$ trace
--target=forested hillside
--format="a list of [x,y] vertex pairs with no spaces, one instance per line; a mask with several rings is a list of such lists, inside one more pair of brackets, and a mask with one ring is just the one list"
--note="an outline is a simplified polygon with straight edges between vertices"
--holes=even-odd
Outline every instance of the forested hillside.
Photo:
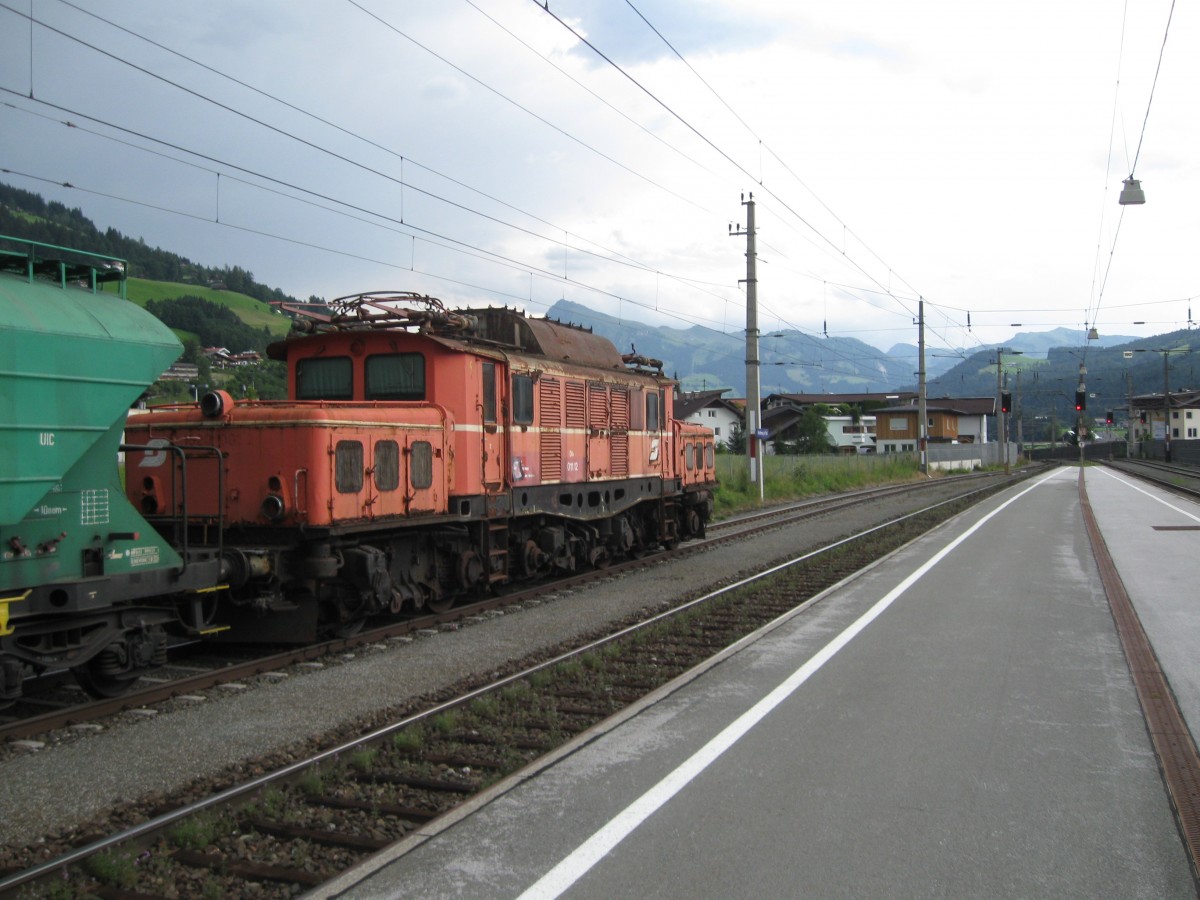
[[145,308],[169,327],[189,332],[195,335],[204,347],[223,347],[238,352],[253,350],[263,354],[269,342],[276,339],[267,328],[255,329],[247,325],[229,308],[197,296],[184,296],[176,299],[147,301]]
[[129,238],[112,228],[101,231],[77,208],[73,209],[54,201],[47,202],[39,195],[0,183],[0,234],[113,256],[129,261],[131,275],[145,279],[201,285],[221,284],[227,290],[245,294],[262,302],[297,302],[294,298],[281,291],[256,282],[251,272],[237,266],[217,268],[200,265],[174,253],[147,245],[144,240]]

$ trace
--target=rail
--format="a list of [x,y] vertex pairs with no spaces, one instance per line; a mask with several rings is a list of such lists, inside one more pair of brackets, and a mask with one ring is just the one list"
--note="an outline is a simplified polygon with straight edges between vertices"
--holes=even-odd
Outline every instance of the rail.
[[[40,276],[48,281],[52,280],[64,289],[71,283],[86,282],[85,286],[95,293],[106,283],[116,282],[118,286],[117,294],[123,299],[127,299],[127,261],[119,258],[0,234],[0,270],[24,277],[31,284]],[[17,250],[5,249],[5,244],[19,246]]]

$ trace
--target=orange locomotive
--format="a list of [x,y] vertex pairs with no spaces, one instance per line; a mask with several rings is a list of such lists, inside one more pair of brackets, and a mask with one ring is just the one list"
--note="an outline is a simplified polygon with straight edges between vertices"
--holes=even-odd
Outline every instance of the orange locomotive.
[[585,330],[503,309],[447,311],[437,299],[410,294],[374,293],[339,299],[329,317],[296,321],[293,335],[268,351],[288,364],[290,401],[235,401],[224,391],[209,392],[197,407],[168,407],[130,419],[127,491],[151,521],[183,547],[221,552],[228,583],[227,604],[204,611],[197,619],[231,624],[237,639],[304,640],[357,628],[369,614],[449,607],[458,598],[556,571],[569,572],[702,534],[713,507],[714,439],[711,431],[672,418],[674,383],[655,360],[620,355],[610,342]]

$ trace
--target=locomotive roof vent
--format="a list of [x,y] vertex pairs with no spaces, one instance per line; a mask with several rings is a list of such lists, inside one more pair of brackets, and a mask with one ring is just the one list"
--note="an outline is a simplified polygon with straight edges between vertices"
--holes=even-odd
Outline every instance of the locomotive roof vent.
[[505,308],[467,309],[462,312],[477,319],[478,325],[472,331],[471,337],[499,344],[513,346],[528,354],[538,355],[555,360],[611,369],[621,369],[623,365],[620,355],[610,341],[585,329],[544,318],[532,318],[515,309]]

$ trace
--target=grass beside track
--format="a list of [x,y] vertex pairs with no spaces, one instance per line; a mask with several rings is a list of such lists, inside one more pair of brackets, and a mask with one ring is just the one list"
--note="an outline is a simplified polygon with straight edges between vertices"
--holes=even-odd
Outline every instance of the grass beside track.
[[[766,456],[764,472],[764,500],[769,501],[782,501],[829,493],[853,490],[886,483],[900,483],[920,478],[918,457],[908,454],[880,455]],[[743,455],[719,454],[715,460],[719,485],[715,497],[715,514],[717,518],[758,507],[759,503],[756,485],[750,479],[747,459]]]

